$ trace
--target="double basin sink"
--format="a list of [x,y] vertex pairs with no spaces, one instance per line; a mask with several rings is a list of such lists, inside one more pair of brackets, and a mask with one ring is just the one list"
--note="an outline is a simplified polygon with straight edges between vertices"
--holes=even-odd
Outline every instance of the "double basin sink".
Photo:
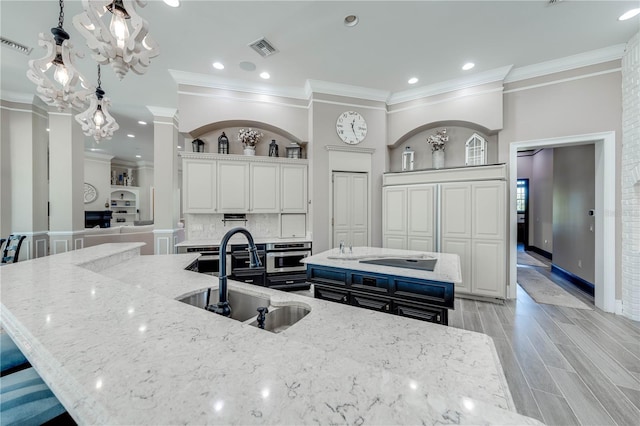
[[[231,307],[231,318],[258,328],[257,316],[259,307],[268,307],[268,312],[265,318],[264,329],[271,332],[278,333],[283,331],[296,323],[307,315],[311,310],[297,305],[271,306],[270,297],[253,295],[230,289],[228,291],[228,300]],[[216,304],[219,299],[219,294],[217,289],[207,289],[197,293],[178,299],[178,301],[203,309],[206,308],[207,293],[210,293],[209,304]]]

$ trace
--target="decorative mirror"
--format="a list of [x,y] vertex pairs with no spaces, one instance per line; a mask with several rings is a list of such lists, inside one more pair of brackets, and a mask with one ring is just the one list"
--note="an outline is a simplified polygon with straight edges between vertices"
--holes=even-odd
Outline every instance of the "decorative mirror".
[[486,140],[481,136],[476,133],[474,133],[467,141],[465,145],[465,165],[467,166],[482,165],[486,164]]

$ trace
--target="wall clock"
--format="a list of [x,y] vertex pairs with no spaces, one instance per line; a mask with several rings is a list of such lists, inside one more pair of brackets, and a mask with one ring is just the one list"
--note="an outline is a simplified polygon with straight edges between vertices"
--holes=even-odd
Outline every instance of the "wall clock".
[[352,145],[360,143],[366,137],[367,131],[367,125],[365,119],[358,113],[354,111],[346,111],[339,115],[336,124],[336,130],[338,135],[344,143]]
[[84,182],[84,203],[90,203],[96,200],[98,195],[96,188],[92,185],[88,183]]

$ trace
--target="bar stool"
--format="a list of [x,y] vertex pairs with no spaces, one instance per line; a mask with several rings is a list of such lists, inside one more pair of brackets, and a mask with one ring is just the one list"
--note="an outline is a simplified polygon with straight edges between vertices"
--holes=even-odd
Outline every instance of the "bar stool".
[[27,236],[24,235],[11,234],[7,240],[5,248],[3,252],[2,257],[1,263],[6,264],[14,263],[18,261],[20,249],[23,241]]

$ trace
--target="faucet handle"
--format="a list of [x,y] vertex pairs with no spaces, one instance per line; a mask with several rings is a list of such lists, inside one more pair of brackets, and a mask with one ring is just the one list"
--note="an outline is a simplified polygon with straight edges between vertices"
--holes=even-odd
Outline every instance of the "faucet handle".
[[262,329],[264,329],[264,325],[266,317],[266,315],[268,312],[268,308],[266,307],[258,307],[257,310],[259,312],[257,318],[258,327]]

